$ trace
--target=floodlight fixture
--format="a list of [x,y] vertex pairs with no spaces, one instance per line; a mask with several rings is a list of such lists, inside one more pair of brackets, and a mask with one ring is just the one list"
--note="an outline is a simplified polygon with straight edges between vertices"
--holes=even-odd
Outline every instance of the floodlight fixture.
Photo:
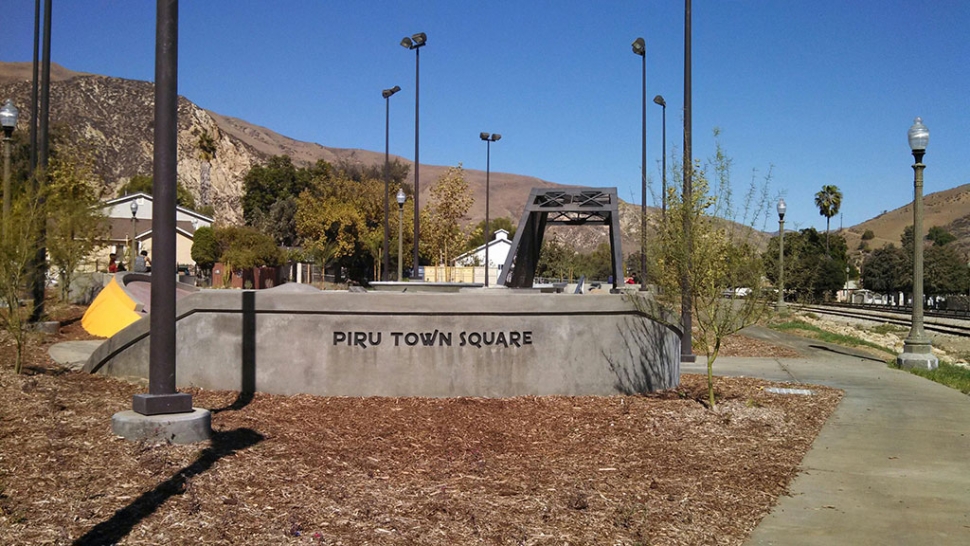
[[645,56],[645,42],[642,37],[638,37],[632,44],[632,49],[634,53],[641,56]]

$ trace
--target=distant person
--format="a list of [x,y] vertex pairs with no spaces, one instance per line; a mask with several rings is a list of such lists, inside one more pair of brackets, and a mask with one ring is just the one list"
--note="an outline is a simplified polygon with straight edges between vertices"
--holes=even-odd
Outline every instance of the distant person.
[[109,256],[108,273],[116,273],[118,270],[118,265],[116,261],[117,257],[115,253],[111,253]]
[[134,259],[134,272],[146,273],[151,271],[151,262],[148,256],[148,252],[144,250]]

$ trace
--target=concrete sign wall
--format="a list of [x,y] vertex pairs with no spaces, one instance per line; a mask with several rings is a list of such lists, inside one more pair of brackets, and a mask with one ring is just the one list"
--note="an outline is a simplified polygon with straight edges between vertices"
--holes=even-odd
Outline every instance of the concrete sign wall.
[[[679,383],[680,331],[646,317],[638,296],[519,294],[509,291],[472,291],[457,294],[321,292],[303,285],[287,285],[264,291],[206,290],[178,301],[177,385],[285,394],[306,393],[331,396],[468,396],[501,397],[524,395],[603,395],[652,391],[673,387]],[[148,322],[146,318],[118,333],[94,353],[84,369],[113,375],[147,377],[148,355]]]

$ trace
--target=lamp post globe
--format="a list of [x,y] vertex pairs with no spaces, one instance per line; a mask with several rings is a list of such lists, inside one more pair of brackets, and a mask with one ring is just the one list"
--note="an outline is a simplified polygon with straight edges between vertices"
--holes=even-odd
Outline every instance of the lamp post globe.
[[914,172],[914,220],[913,241],[914,239],[912,326],[909,334],[905,340],[903,351],[897,358],[897,364],[903,368],[937,369],[939,360],[932,352],[931,342],[925,333],[923,325],[923,244],[923,231],[922,227],[923,217],[923,171],[925,167],[922,160],[929,140],[929,131],[918,116],[908,132],[908,140],[915,162],[913,166]]
[[779,219],[779,272],[778,293],[776,305],[776,309],[778,313],[783,314],[787,311],[784,296],[784,219],[787,208],[784,198],[780,198],[776,207]]
[[13,103],[12,99],[7,98],[0,111],[0,125],[3,129],[5,137],[9,137],[17,124],[19,116],[19,110]]
[[3,169],[3,207],[2,211],[3,217],[3,233],[6,237],[7,225],[7,220],[10,214],[10,208],[11,200],[10,195],[11,191],[10,187],[11,171],[11,149],[12,135],[13,131],[16,127],[19,115],[19,111],[13,103],[11,99],[7,99],[1,109],[0,107],[0,125],[3,131],[3,158],[4,162]]

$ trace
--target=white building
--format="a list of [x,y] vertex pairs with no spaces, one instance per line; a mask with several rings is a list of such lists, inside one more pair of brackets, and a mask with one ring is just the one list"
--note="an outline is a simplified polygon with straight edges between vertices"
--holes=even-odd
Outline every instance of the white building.
[[[143,193],[135,193],[107,201],[102,209],[109,223],[108,236],[102,251],[96,256],[99,270],[105,271],[109,253],[117,253],[119,261],[124,261],[129,268],[129,247],[134,236],[136,254],[146,249],[151,257],[152,239],[153,196]],[[214,219],[182,207],[176,206],[176,257],[178,265],[195,265],[190,255],[195,231],[201,227],[211,227]]]
[[[511,249],[512,243],[508,238],[509,232],[503,229],[498,229],[493,234],[493,239],[487,244],[488,250],[488,266],[490,285],[495,283]],[[476,267],[475,282],[484,282],[484,277],[480,278],[477,270],[481,269],[481,275],[484,275],[486,245],[482,245],[457,257],[455,261],[456,266]]]

